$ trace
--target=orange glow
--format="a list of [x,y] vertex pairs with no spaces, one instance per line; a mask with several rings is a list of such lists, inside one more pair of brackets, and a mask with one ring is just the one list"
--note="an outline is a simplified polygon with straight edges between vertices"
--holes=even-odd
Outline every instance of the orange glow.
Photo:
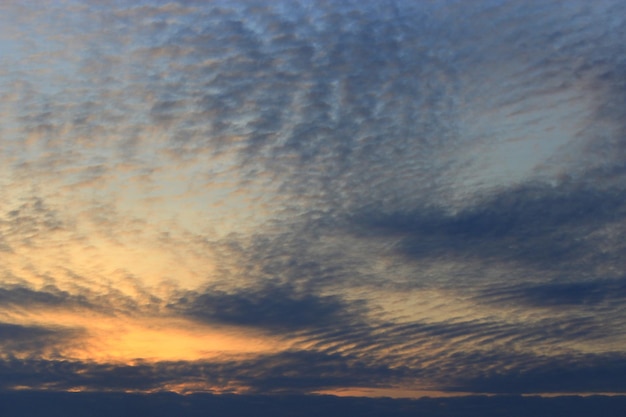
[[329,390],[323,390],[315,392],[316,394],[327,395],[332,395],[342,397],[376,397],[399,398],[404,398],[415,399],[427,397],[437,398],[444,397],[453,397],[471,395],[473,393],[454,393],[425,389],[388,388],[350,387],[352,388],[340,388]]
[[157,390],[152,391],[154,392],[161,391],[167,391],[174,392],[178,394],[184,395],[202,392],[204,393],[221,394],[244,394],[248,392],[247,388],[232,385],[218,386],[208,384],[202,381],[195,381],[193,382],[186,382],[167,384]]
[[224,355],[243,354],[255,354],[276,351],[280,348],[285,348],[285,343],[257,332],[230,327],[206,325],[181,318],[106,316],[90,312],[39,309],[34,311],[5,314],[14,324],[30,326],[40,326],[52,329],[69,330],[71,341],[58,348],[65,358],[101,363],[112,362],[129,364],[138,359],[152,361],[216,359]]
[[258,334],[245,334],[234,329],[216,328],[194,324],[184,320],[169,319],[164,322],[159,319],[144,319],[131,322],[125,321],[117,331],[105,330],[98,331],[90,344],[99,343],[100,347],[99,352],[90,352],[90,359],[98,358],[105,361],[126,361],[140,358],[153,361],[172,360],[195,360],[209,358],[216,358],[224,354],[255,353],[269,352],[277,349],[276,342]]

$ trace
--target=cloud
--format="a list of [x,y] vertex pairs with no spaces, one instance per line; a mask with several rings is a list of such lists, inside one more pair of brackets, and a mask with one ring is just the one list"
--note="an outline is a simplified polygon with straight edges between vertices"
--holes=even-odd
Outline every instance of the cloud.
[[[114,391],[146,391],[200,389],[219,392],[278,393],[308,393],[345,387],[396,387],[411,380],[433,378],[429,383],[449,392],[502,393],[557,393],[590,392],[604,393],[625,392],[626,388],[620,382],[624,359],[619,353],[611,354],[562,355],[554,357],[536,356],[506,352],[496,353],[492,352],[454,353],[455,363],[450,363],[435,370],[428,366],[421,369],[365,361],[357,355],[293,351],[248,358],[224,358],[219,361],[136,363],[132,365],[96,364],[55,360],[21,359],[4,359],[0,367],[5,389],[24,387],[66,391],[71,389]],[[446,378],[442,377],[442,372],[448,372]]]
[[132,365],[114,364],[101,364],[62,360],[24,359],[6,359],[0,362],[0,373],[3,377],[2,389],[12,389],[16,387],[24,387],[65,391],[79,388],[83,390],[123,391],[132,390],[143,391],[166,390],[170,387],[184,390],[187,384],[191,390],[200,388],[204,391],[233,392],[245,390],[250,392],[267,393],[293,392],[301,393],[341,386],[366,386],[370,384],[372,375],[376,375],[380,385],[386,385],[398,378],[402,371],[390,369],[384,365],[372,365],[361,361],[356,357],[343,357],[339,355],[310,352],[285,352],[249,358],[239,357],[212,362],[199,361],[161,362],[154,363],[139,362]]
[[239,382],[248,387],[254,392],[269,393],[292,392],[292,393],[309,392],[336,387],[349,386],[371,386],[371,378],[375,377],[377,386],[388,386],[399,380],[404,376],[406,369],[394,369],[385,364],[369,363],[360,359],[357,355],[336,354],[308,351],[289,351],[278,354],[264,356],[233,366],[240,371],[235,373]]
[[482,298],[500,303],[519,303],[523,305],[538,307],[551,307],[555,308],[587,306],[591,308],[595,307],[608,306],[618,303],[626,297],[626,283],[623,278],[615,279],[603,279],[599,278],[590,281],[568,282],[551,282],[528,284],[519,284],[513,287],[487,290]]
[[7,244],[6,251],[11,252],[12,246],[31,245],[36,245],[36,242],[41,239],[42,235],[48,235],[62,230],[66,227],[58,211],[51,207],[41,198],[33,197],[23,202],[17,207],[5,213],[2,220],[2,238]]
[[62,360],[29,359],[23,360],[12,359],[1,361],[0,372],[3,376],[3,389],[10,389],[25,387],[40,389],[45,388],[59,390],[66,390],[74,388],[87,386],[104,390],[116,389],[121,391],[125,387],[131,387],[135,389],[147,389],[153,387],[154,380],[147,377],[153,372],[150,368],[145,366],[129,367],[109,365],[86,364]]
[[540,363],[515,366],[509,369],[499,369],[487,370],[480,375],[459,378],[459,384],[451,389],[462,391],[500,393],[543,393],[594,392],[598,393],[607,392],[626,392],[626,387],[619,376],[623,374],[626,363],[624,356],[620,353],[576,355],[557,357]]
[[[139,307],[136,299],[113,289],[101,293],[78,284],[74,285],[68,290],[63,290],[51,284],[36,289],[26,284],[0,285],[0,311],[20,312],[26,314],[38,311],[71,311],[75,312],[82,311],[89,311],[110,316],[124,312],[137,311]],[[156,303],[157,299],[152,296],[152,302]]]
[[543,272],[558,270],[562,275],[567,271],[571,274],[593,271],[599,261],[615,263],[615,255],[623,250],[620,245],[608,247],[597,236],[604,236],[604,230],[620,223],[625,201],[622,190],[616,189],[603,191],[567,185],[556,187],[540,184],[527,184],[493,193],[462,210],[451,213],[444,208],[424,207],[409,211],[378,212],[374,211],[358,213],[351,219],[354,231],[362,236],[385,236],[400,239],[402,252],[415,259],[444,256],[466,256],[492,260],[496,262],[513,261],[535,268],[541,268]]
[[2,357],[4,361],[8,357],[17,357],[30,356],[34,357],[44,355],[61,356],[60,352],[68,342],[70,343],[83,333],[83,329],[63,328],[50,328],[39,326],[28,326],[6,323],[0,323],[0,345],[2,348]]
[[30,287],[24,285],[0,286],[0,301],[3,306],[30,309],[40,307],[58,307],[71,308],[78,307],[93,308],[95,307],[85,295],[70,294],[69,292],[61,290],[52,285],[50,285],[40,290],[36,290]]
[[192,292],[185,294],[169,307],[185,315],[211,323],[221,323],[265,328],[282,332],[310,328],[333,326],[350,321],[354,313],[348,304],[336,296],[326,296],[316,295],[306,291],[298,291],[293,287],[286,285],[282,286],[270,283],[264,287],[258,288],[239,288],[231,293],[216,289],[207,288],[203,293]]
[[[420,384],[476,392],[555,390],[568,365],[574,370],[568,390],[596,389],[581,379],[588,377],[600,388],[624,389],[609,369],[622,369],[621,356],[607,354],[624,343],[624,291],[623,82],[623,5],[617,1],[552,3],[503,1],[495,2],[275,2],[270,5],[236,1],[129,5],[89,2],[79,5],[5,5],[0,20],[8,51],[0,75],[4,147],[0,167],[7,196],[0,205],[0,251],[5,254],[0,299],[8,316],[31,310],[99,313],[167,321],[261,333],[287,344],[274,354],[211,362],[142,362],[135,365],[35,359],[3,363],[6,385],[61,389],[152,390],[177,384],[203,383],[264,393],[305,392],[331,388]],[[57,329],[23,324],[2,325],[12,350],[36,349],[31,341],[55,341]]]

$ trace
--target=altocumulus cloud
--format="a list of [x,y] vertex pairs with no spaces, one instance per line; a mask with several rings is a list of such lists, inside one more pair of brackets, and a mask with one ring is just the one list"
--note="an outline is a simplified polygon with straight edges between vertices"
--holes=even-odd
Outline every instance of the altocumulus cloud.
[[[93,1],[1,5],[1,133],[0,272],[1,387],[100,391],[208,391],[272,395],[330,393],[417,395],[421,392],[523,394],[623,393],[626,323],[623,233],[626,229],[624,73],[626,67],[625,6],[618,1],[539,1],[413,2],[394,0],[353,2],[255,1],[101,3]],[[139,327],[150,334],[179,326],[189,338],[226,331],[244,340],[253,336],[275,343],[262,351],[195,350],[193,358],[142,356]],[[96,339],[125,340],[109,323],[135,323],[134,350],[114,349],[89,359]],[[537,405],[538,414],[585,399],[572,398]],[[459,405],[447,399],[429,411],[440,414]],[[512,410],[534,401],[506,396]],[[178,408],[179,397],[153,396]],[[81,314],[95,319],[73,324]],[[100,402],[96,394],[79,398]]]

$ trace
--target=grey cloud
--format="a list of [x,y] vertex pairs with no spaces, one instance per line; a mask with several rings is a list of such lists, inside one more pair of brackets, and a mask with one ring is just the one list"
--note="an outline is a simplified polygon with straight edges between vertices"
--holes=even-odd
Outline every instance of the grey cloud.
[[[231,290],[208,289],[201,293],[188,293],[171,301],[169,306],[174,312],[212,323],[221,323],[255,327],[298,338],[303,351],[295,350],[292,355],[329,355],[335,358],[335,366],[341,367],[342,361],[357,358],[369,366],[378,365],[398,370],[399,376],[420,375],[427,380],[437,380],[442,375],[453,376],[476,373],[487,366],[494,369],[531,364],[549,364],[562,348],[580,343],[602,344],[602,340],[618,340],[623,332],[620,316],[605,321],[605,315],[615,313],[615,305],[598,310],[555,315],[538,314],[519,321],[512,322],[494,315],[481,318],[456,319],[428,321],[404,318],[403,323],[377,318],[375,309],[364,300],[358,302],[347,292],[341,292],[334,296],[321,296],[308,292],[300,293],[292,287],[280,286],[275,283],[265,287]],[[501,302],[510,309],[510,303],[496,294],[478,296],[477,302]],[[541,345],[547,354],[541,358],[526,354],[510,354],[509,351],[531,351]],[[304,279],[302,288],[315,288],[315,277],[310,277],[312,284]],[[487,355],[482,351],[486,347],[494,353]],[[598,282],[594,287],[601,292],[602,285]],[[280,363],[268,361],[277,367],[282,369]],[[565,293],[558,293],[557,297],[568,297]],[[518,296],[517,302],[524,302],[522,296]],[[262,380],[262,375],[256,375],[255,379]],[[269,365],[266,372],[272,372]]]
[[[551,355],[580,343],[600,346],[620,340],[623,334],[623,315],[620,305],[621,280],[611,279],[586,281],[586,275],[595,265],[588,259],[577,259],[578,252],[569,253],[561,259],[552,256],[554,262],[581,262],[577,268],[587,267],[566,280],[547,282],[551,275],[563,274],[564,267],[552,269],[552,264],[505,247],[512,242],[525,245],[528,251],[549,246],[555,233],[562,233],[569,238],[586,237],[611,224],[621,203],[620,193],[605,194],[567,188],[559,189],[527,186],[505,192],[454,216],[437,211],[415,214],[416,218],[396,214],[381,218],[370,213],[341,222],[338,218],[321,217],[319,221],[302,222],[287,232],[280,223],[249,240],[242,237],[225,241],[223,257],[235,259],[239,269],[232,269],[226,276],[240,275],[251,283],[266,282],[267,286],[247,284],[247,289],[218,287],[173,302],[172,308],[190,316],[216,322],[239,324],[295,333],[309,349],[330,354],[347,352],[373,363],[396,365],[400,363],[431,376],[451,373],[454,368],[475,372],[487,365],[504,367],[508,364],[550,361]],[[492,268],[502,268],[502,276],[483,278],[479,269],[468,266],[460,277],[422,278],[418,267],[409,279],[412,288],[443,286],[466,294],[466,301],[495,308],[488,316],[473,317],[425,321],[418,316],[404,317],[401,323],[379,316],[372,295],[384,297],[386,287],[394,286],[379,275],[366,276],[355,261],[343,254],[332,253],[337,247],[319,250],[320,243],[334,238],[342,251],[345,231],[355,232],[359,243],[367,246],[381,236],[396,235],[407,244],[421,240],[426,252],[418,255],[401,245],[392,248],[415,258],[440,260],[442,256],[475,257],[492,263]],[[463,362],[463,352],[480,353],[481,349],[531,351],[538,346],[545,348],[546,358],[503,356],[497,361],[492,357],[484,362]],[[533,306],[564,307],[571,302],[573,310],[536,311]],[[525,269],[509,272],[504,261],[511,258]],[[307,307],[308,312],[282,318],[282,312],[295,311],[300,307]],[[606,256],[585,245],[591,259]],[[527,319],[511,321],[516,311]],[[421,369],[422,362],[432,363],[431,369]],[[464,280],[475,280],[475,286],[468,286]],[[377,280],[383,280],[379,287],[375,286]],[[575,309],[584,304],[588,309]]]
[[540,267],[545,270],[553,270],[578,272],[592,270],[599,261],[615,263],[623,248],[619,245],[609,248],[599,247],[594,235],[607,227],[611,227],[622,218],[626,201],[622,189],[602,191],[573,187],[568,185],[556,187],[536,184],[529,184],[500,191],[457,213],[449,214],[442,209],[426,207],[407,212],[376,213],[372,212],[357,213],[352,219],[355,232],[365,237],[380,235],[401,238],[403,251],[409,256],[417,258],[443,256],[447,254],[480,257],[486,259],[510,259]]
[[[68,310],[73,311],[88,310],[107,315],[114,315],[122,313],[135,312],[140,308],[136,300],[114,289],[99,293],[88,289],[77,282],[71,289],[65,290],[59,288],[52,284],[36,289],[26,284],[0,285],[0,304],[2,309],[10,309],[14,311],[30,311],[38,309],[49,310]],[[143,308],[152,309],[158,309],[160,300],[154,296],[149,295],[151,306]],[[84,277],[73,275],[76,280],[83,281]],[[72,271],[68,271],[68,275],[72,275]]]
[[138,363],[134,365],[109,365],[62,361],[4,359],[0,364],[0,373],[3,377],[3,389],[10,389],[15,386],[44,387],[54,390],[66,390],[78,387],[107,391],[138,390],[158,390],[170,384],[199,383],[223,387],[245,387],[249,392],[266,394],[309,393],[318,390],[345,387],[391,387],[403,382],[421,382],[444,390],[481,393],[509,393],[626,392],[619,376],[623,373],[624,357],[618,354],[573,354],[550,357],[501,351],[456,353],[449,358],[455,360],[434,370],[431,365],[421,367],[400,366],[365,360],[357,355],[292,351],[250,358],[241,358],[217,362],[182,362]]
[[480,375],[466,378],[459,378],[459,385],[449,388],[453,390],[479,392],[504,393],[535,393],[598,392],[626,392],[626,387],[621,376],[625,370],[626,363],[623,355],[618,353],[575,355],[567,357],[554,358],[549,361],[542,361],[536,366],[526,364],[519,366],[515,366],[508,370],[502,369],[487,370]]
[[85,296],[74,295],[50,285],[40,290],[36,290],[27,286],[22,286],[16,285],[14,286],[6,286],[0,287],[0,302],[4,306],[19,307],[29,309],[35,307],[60,307],[83,306],[87,307],[92,305]]
[[160,362],[155,364],[143,363],[132,365],[114,365],[74,362],[58,360],[54,361],[35,359],[22,360],[14,359],[0,361],[1,388],[8,389],[18,386],[64,390],[80,387],[107,391],[144,390],[162,389],[168,384],[192,383],[196,382],[223,387],[243,386],[254,392],[265,393],[277,393],[284,392],[303,393],[319,389],[349,385],[360,386],[371,386],[371,375],[376,375],[377,383],[384,386],[397,378],[402,371],[390,369],[384,365],[366,364],[356,358],[312,352],[285,352],[251,359],[237,358],[233,361],[213,362]]
[[6,323],[0,323],[0,345],[2,349],[3,358],[9,357],[26,355],[30,357],[34,357],[44,354],[51,354],[59,356],[57,352],[61,349],[68,343],[72,343],[72,341],[85,332],[81,329],[63,328],[49,328],[37,326],[28,326]]
[[[426,85],[417,89],[426,91],[416,105],[412,92],[403,86],[405,74],[410,77],[411,68],[427,72],[427,63],[421,63],[408,51],[405,58],[384,55],[389,50],[372,45],[379,38],[371,38],[369,26],[356,34],[350,29],[371,22],[374,32],[380,32],[382,45],[399,42],[383,36],[396,37],[391,21],[378,22],[372,12],[320,14],[313,21],[291,22],[291,17],[272,10],[263,11],[256,21],[251,15],[238,14],[235,7],[227,19],[220,15],[216,18],[208,11],[200,29],[182,31],[164,39],[159,48],[194,48],[194,56],[166,64],[148,60],[165,80],[153,86],[159,96],[152,109],[160,109],[176,97],[191,98],[194,103],[182,116],[170,116],[173,137],[186,136],[188,143],[200,142],[219,149],[221,138],[236,134],[245,138],[245,147],[239,147],[244,169],[257,170],[259,152],[266,152],[273,157],[270,165],[260,165],[264,169],[304,179],[301,163],[298,169],[289,162],[295,157],[305,163],[306,171],[316,170],[323,164],[325,172],[324,181],[329,181],[338,169],[359,168],[361,160],[347,161],[353,147],[358,147],[361,139],[367,141],[366,132],[375,142],[382,141],[390,144],[405,137],[407,132],[398,130],[403,125],[392,118],[394,112],[405,114],[405,119],[415,120],[415,115],[426,123],[426,114],[420,115],[417,108],[439,103],[446,87],[441,85],[442,92],[430,91]],[[380,117],[374,115],[378,95],[403,96]],[[180,149],[182,144],[177,140],[170,144],[174,150]],[[331,21],[338,20],[339,28],[330,29]],[[187,82],[181,83],[176,75],[182,72]],[[367,150],[362,150],[358,155],[369,159]],[[303,188],[295,182],[291,182],[300,192]],[[410,33],[416,39],[421,33]],[[340,36],[335,36],[335,30],[340,30]],[[442,103],[444,113],[448,105]],[[368,125],[359,127],[360,121]]]
[[609,279],[598,278],[593,280],[588,280],[568,282],[550,281],[552,282],[518,284],[508,287],[485,290],[478,298],[499,303],[517,303],[529,306],[558,308],[570,306],[575,307],[604,307],[614,306],[626,299],[626,282],[625,278]]
[[0,215],[0,250],[7,252],[12,252],[21,246],[36,247],[55,233],[66,231],[69,225],[65,220],[57,207],[52,206],[44,199],[38,196],[31,196],[28,198],[23,199],[19,205],[7,206],[3,207],[6,211]]
[[354,320],[355,312],[355,307],[336,296],[325,296],[313,294],[306,291],[297,291],[293,286],[271,284],[258,288],[239,288],[230,292],[209,288],[201,293],[193,292],[187,293],[170,305],[175,311],[204,321],[258,327],[278,331],[289,331],[302,329],[335,326]]
[[[374,385],[383,387],[389,386],[406,376],[408,370],[404,368],[393,368],[384,363],[377,364],[364,361],[355,355],[334,354],[306,351],[285,352],[274,355],[263,356],[254,361],[242,363],[243,367],[239,374],[242,382],[258,392],[310,392],[315,390],[346,386],[372,386],[372,376],[375,380]],[[250,369],[249,373],[242,369]]]
[[0,365],[0,373],[3,377],[2,389],[11,389],[17,386],[25,386],[35,388],[45,388],[59,390],[67,390],[73,387],[87,386],[104,390],[122,390],[126,387],[131,387],[135,389],[146,389],[154,387],[155,381],[155,370],[147,366],[125,366],[101,365],[61,360],[27,359],[28,360],[11,359],[2,361]]
[[[470,374],[479,373],[484,369],[506,369],[513,366],[519,366],[549,364],[557,360],[558,353],[567,346],[595,343],[604,339],[617,340],[624,334],[619,324],[603,322],[600,318],[582,314],[564,318],[532,318],[518,322],[509,322],[493,318],[485,319],[440,321],[428,322],[417,320],[405,323],[392,322],[363,325],[343,326],[339,325],[333,328],[313,330],[299,334],[302,345],[320,352],[349,354],[360,358],[368,363],[386,365],[393,368],[404,367],[407,375],[418,375],[425,381],[445,384],[445,379]],[[540,345],[546,356],[539,357],[529,353]]]
[[[548,266],[521,258],[535,268],[517,273],[509,287],[505,268],[501,277],[480,281],[479,270],[465,269],[463,278],[472,279],[475,274],[477,283],[465,296],[466,301],[495,308],[488,315],[460,318],[423,320],[420,316],[402,318],[402,322],[380,315],[370,296],[384,297],[385,286],[375,287],[373,283],[381,276],[365,277],[346,256],[335,257],[316,248],[319,241],[332,237],[341,242],[342,230],[335,221],[325,225],[323,220],[305,227],[301,222],[295,241],[289,232],[272,234],[258,235],[255,239],[229,240],[222,257],[236,259],[240,269],[229,272],[227,276],[240,274],[252,283],[266,282],[258,287],[250,284],[243,288],[217,287],[170,301],[170,308],[183,314],[211,322],[253,326],[297,337],[305,351],[330,355],[345,354],[359,358],[366,363],[390,367],[405,366],[402,375],[420,375],[426,380],[446,384],[438,377],[480,373],[480,369],[551,365],[561,351],[574,348],[578,343],[601,348],[604,343],[618,342],[623,335],[623,314],[620,308],[621,280],[565,281],[545,282],[546,277],[527,277],[521,282],[524,272],[546,270]],[[603,224],[611,209],[584,209],[594,205],[594,201],[576,204],[577,198],[567,193],[552,206],[547,204],[524,203],[528,193],[521,193],[522,199],[476,207],[478,213],[492,213],[495,223],[501,221],[507,226],[501,234],[475,227],[472,214],[461,213],[458,220],[441,216],[438,221],[420,219],[413,228],[405,227],[404,219],[388,218],[394,227],[384,227],[374,222],[360,223],[359,240],[366,244],[380,233],[392,233],[418,240],[419,233],[441,233],[447,239],[466,245],[459,248],[479,257],[485,253],[484,245],[492,245],[496,261],[502,257],[499,246],[508,239],[532,237],[538,243],[551,233],[552,216],[559,219],[556,224],[575,235],[576,213],[581,212],[581,225],[587,223],[592,230]],[[424,283],[417,270],[412,288],[424,285],[468,288],[465,283],[446,278]],[[546,218],[525,215],[524,207],[545,207]],[[450,252],[450,244],[432,247],[429,256],[437,259],[437,251]],[[545,353],[544,358],[525,353],[534,351],[540,345]],[[537,306],[561,308],[556,312],[535,310]],[[472,238],[484,246],[467,244],[462,240]],[[547,197],[543,191],[538,191],[534,197]],[[567,303],[571,303],[572,310],[565,310]],[[566,212],[561,220],[559,210]],[[513,319],[519,313],[523,320]],[[333,296],[323,296],[332,290]],[[369,293],[374,287],[379,292]]]
[[[339,289],[338,299],[317,298],[311,310],[321,309],[320,323],[332,316],[342,297],[348,298],[350,287],[379,280],[391,286],[383,275],[367,280],[347,256],[345,232],[362,244],[374,247],[378,238],[400,241],[380,257],[401,254],[407,263],[456,261],[469,263],[461,277],[433,279],[428,285],[468,286],[473,279],[482,291],[492,281],[549,279],[569,274],[574,281],[596,273],[600,264],[611,265],[619,276],[622,245],[600,247],[605,232],[624,216],[623,187],[604,188],[598,185],[600,178],[587,164],[581,169],[590,177],[530,182],[470,192],[460,208],[446,208],[447,173],[455,172],[454,157],[492,139],[465,138],[461,120],[474,104],[487,112],[506,104],[521,112],[536,112],[541,119],[548,110],[530,98],[570,90],[559,81],[574,82],[576,69],[569,68],[576,56],[588,57],[595,51],[571,38],[559,40],[560,62],[545,49],[548,27],[561,25],[565,34],[581,24],[584,37],[595,28],[578,21],[570,27],[556,6],[507,2],[494,6],[449,8],[455,20],[468,8],[475,19],[444,30],[427,13],[418,9],[409,10],[398,25],[372,13],[340,8],[333,13],[322,12],[303,26],[310,36],[304,39],[288,22],[275,27],[291,32],[282,37],[263,38],[265,31],[243,30],[250,22],[240,17],[242,24],[222,27],[233,34],[233,57],[209,67],[216,75],[209,84],[216,88],[200,98],[201,114],[216,122],[216,133],[244,136],[235,146],[250,177],[269,172],[294,201],[288,201],[298,218],[274,222],[255,237],[232,238],[244,247],[231,250],[244,272],[236,273],[248,280],[293,281],[316,293]],[[606,326],[599,317],[580,313],[569,318],[536,316],[531,323],[508,323],[497,318],[425,323],[416,318],[407,324],[353,322],[329,328],[313,326],[306,317],[297,316],[300,326],[274,320],[275,311],[285,311],[309,303],[290,294],[279,294],[281,301],[268,299],[262,286],[260,291],[218,292],[225,305],[213,297],[194,298],[185,311],[217,320],[287,329],[300,328],[314,347],[331,355],[342,349],[384,363],[409,363],[422,373],[452,372],[456,367],[476,373],[489,362],[480,360],[477,346],[482,343],[490,349],[533,349],[539,344],[549,351],[547,358],[501,356],[496,365],[551,362],[549,355],[577,341],[602,340],[608,331],[623,326],[618,318]],[[272,81],[280,75],[263,54],[291,62],[280,69],[299,68],[303,62],[310,62],[306,69],[284,77],[280,84]],[[497,64],[525,56],[524,69],[529,75],[506,74],[498,79]],[[594,129],[591,110],[574,133],[589,141]],[[498,278],[486,277],[470,263],[477,260],[503,272]],[[438,348],[439,359],[415,353],[424,345]],[[416,265],[408,278],[418,287],[425,281]],[[338,254],[318,250],[327,240],[334,240]],[[462,351],[470,350],[478,356],[464,364]],[[419,369],[419,362],[429,360],[435,364],[430,370]],[[596,73],[584,75],[583,81],[596,81]],[[268,16],[267,20],[280,21],[285,16]],[[611,39],[607,41],[608,50],[617,47]],[[249,74],[250,79],[242,80],[238,72]],[[557,154],[553,164],[562,164]]]

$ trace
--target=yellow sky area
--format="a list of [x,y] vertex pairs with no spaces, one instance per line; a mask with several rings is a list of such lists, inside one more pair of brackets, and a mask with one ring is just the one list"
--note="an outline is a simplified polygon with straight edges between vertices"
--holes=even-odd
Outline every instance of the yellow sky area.
[[179,156],[163,150],[153,155],[150,164],[142,170],[138,167],[122,169],[119,176],[106,187],[99,198],[114,201],[118,209],[142,219],[148,219],[152,223],[175,223],[180,229],[192,232],[202,232],[203,236],[216,237],[223,237],[233,232],[248,231],[266,222],[273,212],[271,207],[279,196],[269,192],[275,185],[271,178],[267,178],[260,174],[254,178],[245,180],[240,177],[239,166],[235,153],[227,153],[216,155],[205,154],[207,151],[197,150],[183,159]]
[[[120,277],[147,286],[158,286],[167,281],[187,290],[204,285],[212,279],[216,268],[213,245],[226,235],[248,231],[253,227],[267,223],[276,199],[269,195],[263,184],[270,183],[269,179],[249,181],[243,187],[232,168],[234,163],[231,156],[217,157],[205,156],[188,164],[181,162],[173,167],[156,157],[153,165],[132,164],[118,169],[105,163],[76,167],[69,161],[48,161],[42,153],[40,165],[48,167],[44,179],[30,166],[19,173],[0,168],[11,180],[6,182],[6,197],[0,204],[0,211],[17,215],[6,214],[7,221],[0,225],[4,241],[0,243],[11,249],[10,259],[3,259],[5,268],[15,277],[40,285],[70,281],[70,285],[80,276],[79,286],[87,281],[94,285],[117,285]],[[218,163],[214,173],[206,172],[209,161]],[[57,170],[56,174],[50,174],[50,166]],[[79,187],[85,180],[90,186]]]
[[12,245],[13,252],[5,254],[3,268],[16,278],[28,282],[35,287],[51,284],[61,288],[68,287],[79,287],[94,288],[111,287],[130,296],[137,296],[141,287],[158,286],[165,282],[170,282],[181,288],[193,289],[206,284],[213,276],[216,266],[208,248],[203,252],[192,244],[183,242],[178,237],[166,236],[161,238],[155,232],[139,230],[135,236],[120,236],[118,240],[95,235],[83,240],[63,233],[56,237],[51,236],[42,242],[36,242],[32,245]]
[[[149,233],[145,236],[137,236],[137,238],[129,238],[130,242],[118,242],[102,239],[92,239],[88,247],[78,246],[71,248],[72,255],[71,259],[77,270],[84,270],[86,276],[99,277],[99,282],[112,281],[118,290],[132,294],[136,292],[137,285],[155,286],[165,282],[172,281],[182,288],[196,288],[206,283],[212,276],[215,271],[215,264],[208,250],[201,254],[197,253],[193,247],[170,237],[164,237],[160,240]],[[152,235],[157,239],[151,241]]]
[[93,338],[90,342],[91,348],[87,359],[108,362],[129,362],[139,358],[151,361],[161,361],[217,359],[226,355],[245,354],[255,354],[275,352],[281,347],[279,342],[261,334],[247,333],[240,330],[195,325],[182,320],[145,319],[131,322],[113,323],[114,329],[107,324],[104,329],[93,332]]
[[1,311],[6,321],[27,326],[39,326],[53,330],[76,329],[76,333],[71,335],[63,344],[54,346],[54,352],[66,359],[103,363],[117,363],[134,364],[137,360],[148,361],[192,361],[206,359],[217,360],[234,355],[270,353],[287,348],[289,344],[254,331],[230,327],[206,325],[181,318],[116,316],[109,316],[87,311],[73,311],[54,309],[35,309],[28,312]]

